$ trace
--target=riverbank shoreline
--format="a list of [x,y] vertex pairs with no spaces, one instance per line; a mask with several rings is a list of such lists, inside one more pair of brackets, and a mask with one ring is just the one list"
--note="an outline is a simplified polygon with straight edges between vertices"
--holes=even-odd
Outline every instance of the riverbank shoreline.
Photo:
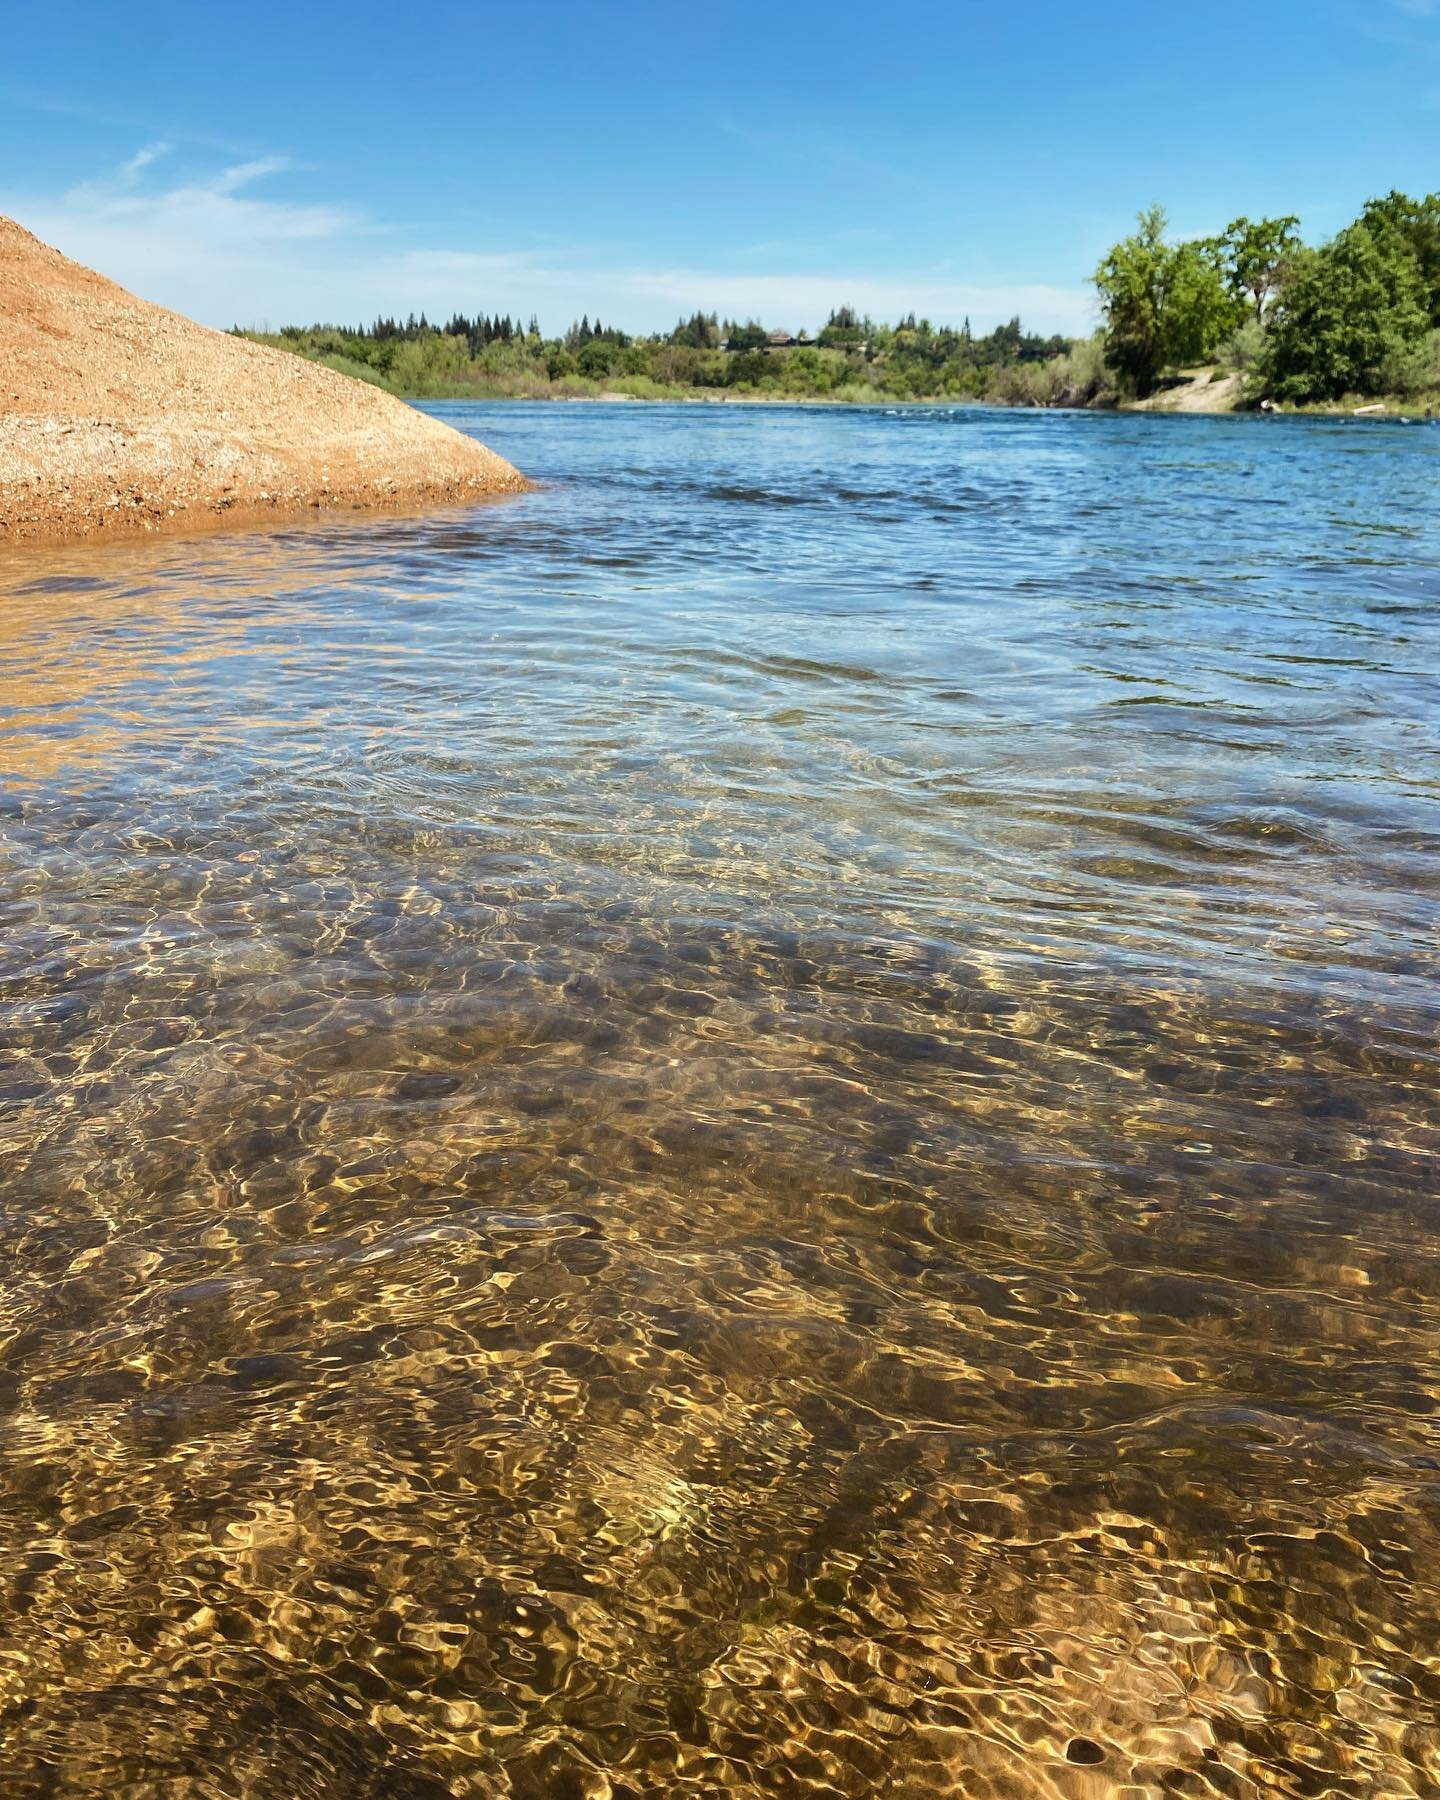
[[643,396],[613,390],[591,394],[562,393],[545,395],[462,394],[399,396],[412,405],[482,404],[496,406],[604,405],[791,408],[902,409],[949,408],[1005,412],[1070,411],[1155,414],[1159,415],[1356,418],[1421,423],[1432,422],[1439,408],[1435,402],[1409,402],[1391,397],[1380,402],[1360,400],[1332,404],[1284,405],[1237,404],[1222,393],[1208,403],[1176,404],[1171,395],[1180,390],[1169,390],[1143,401],[1114,400],[1085,406],[1051,407],[988,399],[894,396],[857,398],[720,393]]

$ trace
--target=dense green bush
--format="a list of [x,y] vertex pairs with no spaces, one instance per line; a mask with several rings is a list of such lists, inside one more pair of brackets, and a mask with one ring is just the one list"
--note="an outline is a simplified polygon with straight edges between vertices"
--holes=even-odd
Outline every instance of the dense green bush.
[[1385,392],[1406,398],[1440,394],[1440,328],[1426,333],[1419,341],[1392,354],[1382,372],[1382,386]]
[[1320,250],[1301,255],[1277,303],[1262,368],[1266,390],[1279,398],[1300,401],[1331,399],[1347,394],[1375,394],[1384,391],[1386,370],[1420,343],[1428,324],[1424,285],[1416,258],[1401,235],[1356,222]]
[[835,310],[816,341],[776,345],[758,322],[740,325],[700,312],[680,321],[668,337],[636,338],[584,318],[561,338],[543,339],[533,319],[528,329],[511,319],[454,315],[443,330],[421,318],[377,320],[371,328],[291,327],[264,340],[408,395],[419,397],[626,394],[668,398],[722,390],[745,396],[847,401],[1014,398],[1026,404],[1070,404],[1072,395],[1096,388],[1089,376],[1077,383],[1070,366],[1076,353],[1100,368],[1091,346],[1025,332],[1018,317],[977,338],[966,322],[956,331],[910,315],[890,327],[842,307]]
[[1263,364],[1268,340],[1266,331],[1260,320],[1252,317],[1246,319],[1219,348],[1218,359],[1224,371],[1249,379],[1255,376]]
[[1216,239],[1166,242],[1164,214],[1157,206],[1140,215],[1138,231],[1112,248],[1095,274],[1106,322],[1106,358],[1128,390],[1144,396],[1175,368],[1217,358],[1225,368],[1244,377],[1247,394],[1300,403],[1334,401],[1349,395],[1428,393],[1436,386],[1434,359],[1425,334],[1440,327],[1440,193],[1418,201],[1393,191],[1368,203],[1360,217],[1318,250],[1301,245],[1294,217],[1234,221]]

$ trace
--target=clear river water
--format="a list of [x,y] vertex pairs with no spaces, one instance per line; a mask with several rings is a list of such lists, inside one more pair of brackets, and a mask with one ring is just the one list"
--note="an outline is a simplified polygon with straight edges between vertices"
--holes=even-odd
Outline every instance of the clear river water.
[[445,1796],[1364,1797],[1440,1793],[1440,504],[1440,430],[1380,422],[775,407],[436,406],[545,483],[538,493],[472,510],[0,555],[0,1782],[3,1794],[432,1800]]

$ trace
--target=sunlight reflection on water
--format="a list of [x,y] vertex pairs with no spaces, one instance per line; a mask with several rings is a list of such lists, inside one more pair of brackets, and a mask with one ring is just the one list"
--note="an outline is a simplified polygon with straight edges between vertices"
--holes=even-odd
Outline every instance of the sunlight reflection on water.
[[0,1001],[0,1257],[0,1621],[7,1793],[257,1794],[1424,1795],[1440,1786],[1437,1093],[1437,433],[1323,422],[786,409],[438,408],[549,484],[498,508],[0,558]]

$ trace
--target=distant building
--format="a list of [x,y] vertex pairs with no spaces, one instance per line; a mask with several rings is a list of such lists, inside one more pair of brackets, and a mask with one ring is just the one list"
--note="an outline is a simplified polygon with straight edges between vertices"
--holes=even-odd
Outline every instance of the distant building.
[[[780,349],[809,346],[812,341],[803,329],[798,335],[793,335],[784,329],[778,328],[764,332],[762,337],[757,340],[746,336],[737,341],[729,337],[720,340],[718,347],[723,353],[751,349]],[[747,335],[751,328],[746,327]]]

